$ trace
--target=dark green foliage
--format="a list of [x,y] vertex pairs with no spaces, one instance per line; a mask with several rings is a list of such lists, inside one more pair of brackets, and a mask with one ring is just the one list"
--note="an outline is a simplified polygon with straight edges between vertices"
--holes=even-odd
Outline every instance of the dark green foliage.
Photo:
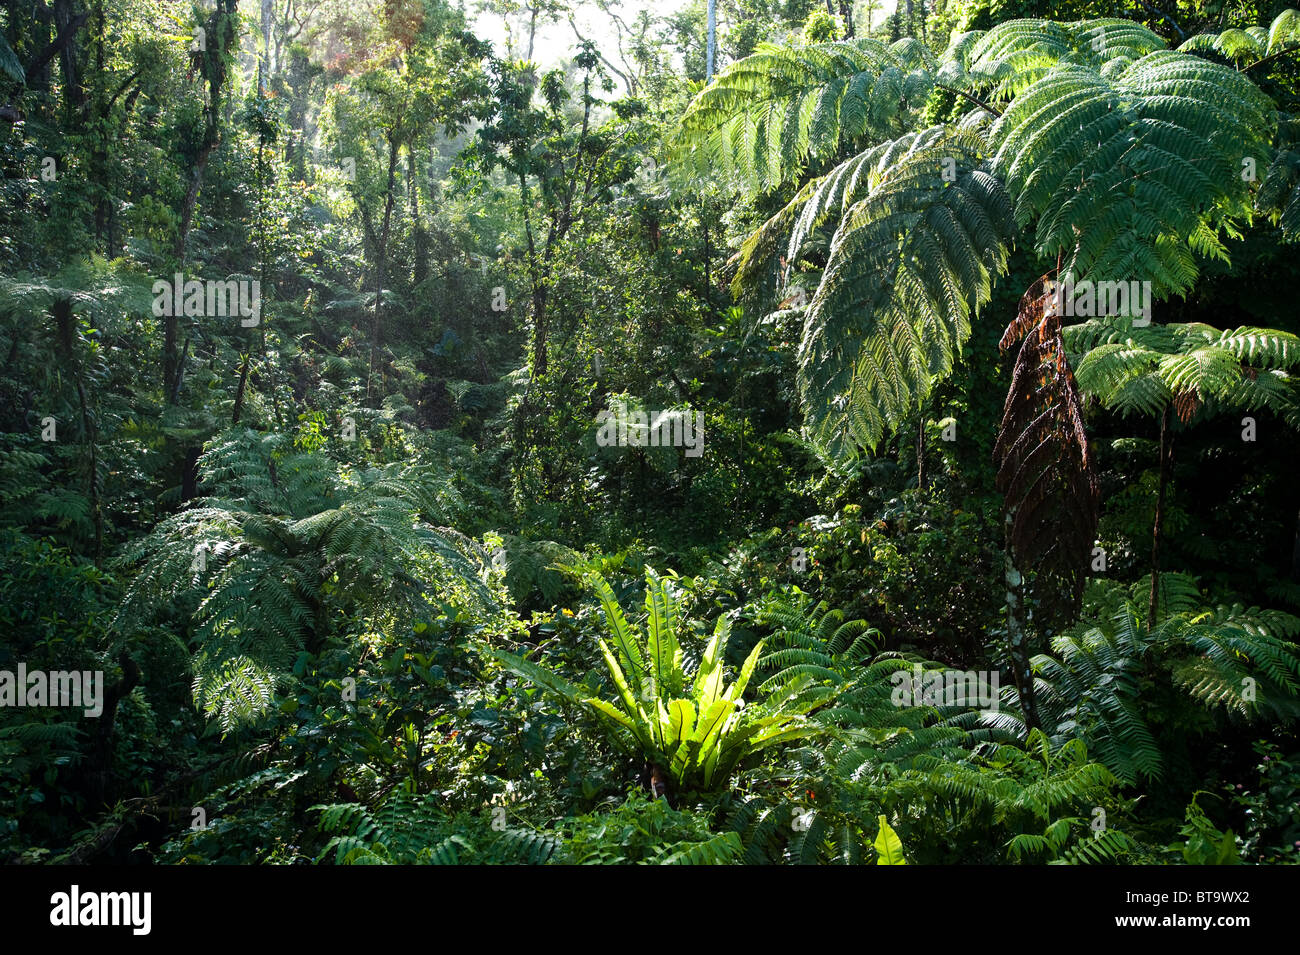
[[396,464],[359,473],[345,484],[333,463],[319,453],[297,453],[285,442],[244,432],[214,442],[200,460],[201,477],[213,494],[160,524],[153,534],[125,552],[125,561],[143,565],[124,600],[115,627],[125,631],[149,619],[159,600],[193,609],[194,700],[226,728],[263,714],[272,703],[278,671],[286,670],[296,650],[320,651],[336,627],[335,617],[370,620],[379,627],[400,625],[428,608],[434,589],[427,581],[489,599],[461,540],[433,525],[441,515],[435,476],[424,469]]
[[[1293,641],[1300,632],[1300,619],[1287,613],[1235,606],[1208,607],[1193,581],[1167,574],[1157,622],[1148,628],[1132,596],[1145,597],[1146,581],[1133,585],[1134,595],[1125,595],[1122,588],[1102,587],[1093,599],[1094,622],[1081,624],[1052,640],[1052,654],[1037,656],[1033,662],[1039,681],[1038,704],[1052,719],[1058,740],[1076,737],[1085,741],[1093,754],[1127,782],[1161,775],[1163,746],[1151,724],[1151,699],[1161,700],[1161,723],[1171,722],[1178,701],[1256,721],[1292,723],[1297,718],[1300,688],[1300,655]],[[997,722],[1005,727],[1014,716],[1000,713]]]
[[[705,78],[705,0],[681,6],[544,3],[388,2],[250,5],[18,0],[0,9],[0,689],[18,669],[102,673],[103,712],[0,704],[0,862],[163,865],[646,864],[1294,864],[1298,857],[1296,719],[1300,714],[1300,441],[1297,232],[1300,14],[1277,3],[1111,9],[1086,0],[933,0],[881,13],[874,1],[720,0],[715,74]],[[1152,283],[1151,313],[1051,315],[1044,280]],[[615,409],[699,415],[702,443],[608,445],[598,428]],[[204,285],[232,281],[261,289],[255,324],[208,306]],[[166,315],[176,273],[201,290]]]

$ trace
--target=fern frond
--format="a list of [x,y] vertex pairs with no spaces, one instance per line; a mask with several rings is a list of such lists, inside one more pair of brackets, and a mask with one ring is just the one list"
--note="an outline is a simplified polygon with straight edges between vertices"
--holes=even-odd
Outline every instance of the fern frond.
[[763,44],[752,54],[726,68],[696,97],[684,115],[678,136],[677,165],[715,181],[720,174],[731,187],[757,193],[767,191],[793,178],[809,160],[830,157],[847,145],[871,137],[893,136],[905,130],[923,106],[932,86],[933,59],[924,45],[908,40],[886,45],[869,37],[846,41],[791,47]]

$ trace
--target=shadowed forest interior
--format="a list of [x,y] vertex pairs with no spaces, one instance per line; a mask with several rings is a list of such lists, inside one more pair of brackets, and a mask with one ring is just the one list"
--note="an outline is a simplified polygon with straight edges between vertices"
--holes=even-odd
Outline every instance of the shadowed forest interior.
[[0,853],[4,863],[191,864],[1297,864],[1300,860],[1300,255],[1300,11],[1254,0],[668,0],[5,0],[0,22]]

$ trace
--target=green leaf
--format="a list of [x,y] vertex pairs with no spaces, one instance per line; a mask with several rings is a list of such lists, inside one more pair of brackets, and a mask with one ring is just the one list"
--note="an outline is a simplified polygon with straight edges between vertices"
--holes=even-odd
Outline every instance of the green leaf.
[[906,865],[901,840],[889,825],[884,815],[878,815],[879,831],[874,843],[877,853],[877,865]]

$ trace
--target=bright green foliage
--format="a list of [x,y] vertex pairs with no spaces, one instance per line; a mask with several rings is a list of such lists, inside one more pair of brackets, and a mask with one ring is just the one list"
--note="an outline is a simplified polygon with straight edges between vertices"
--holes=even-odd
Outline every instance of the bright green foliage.
[[1213,824],[1196,800],[1203,793],[1197,792],[1186,808],[1185,821],[1179,833],[1185,840],[1172,846],[1181,854],[1183,863],[1189,865],[1232,865],[1241,864],[1241,857],[1232,830],[1221,831]]
[[869,37],[790,48],[764,44],[752,55],[724,69],[692,104],[682,121],[683,140],[690,148],[681,155],[694,177],[712,178],[720,173],[733,178],[736,185],[754,191],[767,191],[796,177],[810,161],[823,160],[864,139],[895,136],[909,128],[924,105],[933,85],[934,57],[923,44],[909,38],[887,45]]
[[[1117,864],[1123,862],[1125,855],[1137,848],[1135,841],[1121,831],[1108,828],[1094,830],[1090,828],[1089,821],[1076,817],[1062,817],[1048,825],[1041,836],[1035,833],[1020,833],[1009,842],[1010,857],[1017,861],[1031,861],[1044,857],[1050,864]],[[1076,827],[1083,827],[1083,833],[1074,836]],[[1073,845],[1069,841],[1075,836]]]
[[558,863],[591,865],[632,864],[666,865],[671,864],[710,865],[732,864],[741,861],[742,846],[739,835],[732,831],[712,833],[704,820],[692,813],[671,808],[666,800],[648,798],[643,794],[632,794],[612,812],[596,812],[569,820],[564,847],[554,860]]
[[561,563],[571,563],[579,560],[579,555],[567,547],[548,540],[529,540],[513,535],[502,536],[501,546],[493,558],[494,565],[502,571],[505,585],[512,599],[521,604],[536,592],[546,605],[553,605],[559,596],[567,590],[569,583],[555,565]]
[[881,634],[862,620],[846,620],[843,611],[830,609],[824,602],[811,607],[806,599],[793,603],[778,599],[762,607],[756,615],[756,623],[777,628],[769,644],[774,648],[760,659],[760,669],[777,671],[763,686],[776,687],[800,676],[820,681],[840,679],[840,668],[865,661],[878,648]]
[[746,243],[741,254],[738,288],[758,277],[780,251],[776,241],[791,234],[784,258],[796,262],[822,226],[834,225],[826,268],[805,317],[798,357],[800,391],[814,439],[839,452],[856,445],[875,447],[888,427],[928,394],[934,379],[950,372],[970,331],[971,311],[989,299],[992,278],[1003,269],[1013,228],[1010,199],[982,162],[983,139],[978,130],[935,127],[870,149],[805,187],[791,204]]
[[[1150,699],[1162,689],[1178,692],[1206,709],[1226,711],[1248,719],[1293,720],[1300,712],[1300,655],[1292,641],[1300,631],[1300,619],[1283,612],[1233,606],[1207,607],[1194,582],[1177,575],[1162,575],[1160,618],[1149,630],[1139,609],[1147,582],[1135,583],[1130,596],[1113,587],[1099,606],[1097,620],[1055,637],[1051,653],[1034,657],[1039,711],[1052,719],[1054,744],[1075,737],[1085,740],[1091,752],[1127,783],[1160,776],[1164,770],[1161,745],[1149,723]],[[992,721],[1009,728],[1018,722],[1013,709],[1000,712]],[[1014,704],[1016,691],[1010,688],[1008,702]]]
[[1217,231],[1250,214],[1249,184],[1241,177],[1242,158],[1268,156],[1273,106],[1245,77],[1219,65],[1171,51],[1157,51],[1113,72],[1063,62],[1015,97],[990,134],[996,149],[994,169],[1016,201],[1016,221],[1023,227],[1035,223],[1034,246],[1043,257],[1063,256],[1062,274],[1090,281],[1149,280],[1157,297],[1187,292],[1197,275],[1196,254],[1227,258]]
[[[1148,864],[1292,863],[1300,859],[1297,512],[1297,397],[1299,267],[1286,242],[1300,235],[1299,14],[1246,5],[1129,7],[1125,21],[1090,0],[942,0],[871,24],[876,1],[730,0],[720,5],[717,71],[704,80],[706,0],[636,6],[556,0],[383,0],[265,5],[147,0],[15,0],[0,9],[0,669],[102,671],[103,709],[0,707],[0,864]],[[1047,281],[1151,281],[1158,302],[1147,328],[1115,314],[1065,328],[1044,310]],[[699,412],[705,446],[600,446],[592,421],[617,401],[634,413]],[[200,306],[156,317],[152,288],[182,271],[188,280],[260,282],[257,326]],[[1054,595],[1092,572],[1082,624]],[[938,675],[963,684],[962,705],[926,694]],[[476,37],[485,21],[507,28],[507,50]],[[1228,412],[1265,414],[1242,438]],[[1032,669],[1038,705],[1016,697]]]
[[431,525],[439,513],[436,476],[418,467],[395,465],[344,475],[320,453],[297,453],[284,440],[240,431],[213,442],[199,463],[213,494],[161,523],[152,534],[129,549],[124,559],[141,567],[125,597],[115,627],[127,630],[173,602],[192,609],[195,647],[193,688],[196,702],[226,728],[263,714],[272,701],[277,672],[286,669],[299,649],[320,650],[336,626],[348,619],[366,619],[385,629],[425,606],[438,585],[463,588],[482,599],[487,594],[455,533]]
[[881,814],[878,818],[879,830],[874,845],[877,852],[877,865],[907,865],[906,860],[904,856],[902,842],[894,831],[889,825],[885,816]]
[[[813,301],[804,314],[799,356],[800,391],[809,433],[832,450],[872,449],[950,372],[970,332],[970,312],[988,300],[992,282],[1005,270],[1008,245],[1023,231],[1039,256],[1061,260],[1061,274],[1078,280],[1149,281],[1156,297],[1187,293],[1198,273],[1197,255],[1227,258],[1220,236],[1251,216],[1251,186],[1241,174],[1244,160],[1267,162],[1276,123],[1273,104],[1244,75],[1196,56],[1160,48],[1154,33],[1126,21],[1016,21],[957,38],[936,67],[939,81],[981,104],[956,125],[911,133],[877,146],[886,134],[849,126],[866,148],[823,177],[804,184],[789,204],[752,235],[741,251],[738,287],[759,285],[787,234],[786,269],[808,267],[801,259],[813,238],[829,244]],[[744,61],[698,96],[679,133],[683,149],[695,148],[722,166],[762,167],[758,183],[800,182],[803,159],[821,142],[848,147],[840,136],[810,139],[796,122],[785,136],[768,135],[755,89],[784,91],[777,67],[814,58],[846,85],[838,116],[870,113],[862,64],[840,62],[827,44]],[[759,132],[733,138],[735,129]]]
[[1191,37],[1178,47],[1179,52],[1201,53],[1214,52],[1236,63],[1240,68],[1249,69],[1264,60],[1279,57],[1300,47],[1300,10],[1286,9],[1276,16],[1269,28],[1254,26],[1243,29],[1233,28],[1217,34],[1205,33]]
[[840,688],[833,704],[815,715],[828,724],[828,735],[815,744],[788,751],[778,767],[745,775],[760,793],[779,781],[790,785],[789,803],[750,798],[731,813],[727,824],[742,836],[748,863],[781,860],[797,863],[861,863],[874,847],[879,863],[900,851],[884,827],[864,832],[863,820],[885,812],[921,832],[937,844],[918,845],[914,852],[942,858],[945,827],[969,825],[1005,827],[1009,834],[1038,831],[1058,818],[1097,804],[1113,787],[1116,779],[1105,766],[1091,759],[1078,739],[1063,746],[1034,731],[1024,747],[980,740],[987,730],[968,731],[978,714],[940,707],[896,704],[893,674],[910,669],[911,661],[886,653],[867,663],[870,633],[852,636],[859,628],[804,601],[792,603],[768,602],[756,618],[777,627],[769,641],[778,648],[763,663],[789,668],[772,679],[778,683],[796,670]]
[[1157,415],[1172,402],[1185,423],[1198,414],[1209,417],[1221,411],[1267,409],[1283,415],[1293,427],[1300,427],[1300,398],[1294,372],[1300,365],[1300,338],[1286,332],[1265,328],[1243,327],[1222,331],[1204,324],[1175,324],[1134,327],[1128,318],[1093,319],[1067,328],[1064,333],[1067,349],[1082,356],[1074,363],[1076,379],[1084,393],[1100,400],[1103,406],[1125,413]]
[[369,865],[544,864],[556,851],[558,843],[554,836],[511,827],[490,828],[487,819],[447,819],[436,795],[413,796],[402,789],[374,810],[351,803],[312,806],[312,811],[320,811],[319,829],[331,836],[316,861],[321,862],[330,857],[335,865]]
[[749,704],[742,698],[763,652],[762,640],[753,647],[730,686],[725,683],[724,658],[731,632],[731,619],[722,615],[693,673],[686,671],[680,637],[684,627],[677,600],[662,577],[646,568],[645,626],[630,624],[609,585],[599,573],[588,574],[588,583],[602,604],[610,640],[596,639],[617,696],[612,703],[524,658],[498,649],[490,653],[514,672],[593,714],[618,749],[661,766],[682,790],[706,790],[723,786],[740,765],[759,752],[783,743],[819,735],[824,729],[807,715],[830,700],[833,690],[810,687],[810,679],[798,676],[770,689],[762,701]]
[[986,32],[975,31],[954,36],[944,57],[941,78],[960,80],[998,100],[1010,100],[1040,80],[1060,64],[1080,64],[1107,74],[1120,69],[1133,61],[1166,46],[1160,37],[1144,27],[1129,20],[1115,19],[1084,20],[1070,23],[1023,19],[1003,22]]

